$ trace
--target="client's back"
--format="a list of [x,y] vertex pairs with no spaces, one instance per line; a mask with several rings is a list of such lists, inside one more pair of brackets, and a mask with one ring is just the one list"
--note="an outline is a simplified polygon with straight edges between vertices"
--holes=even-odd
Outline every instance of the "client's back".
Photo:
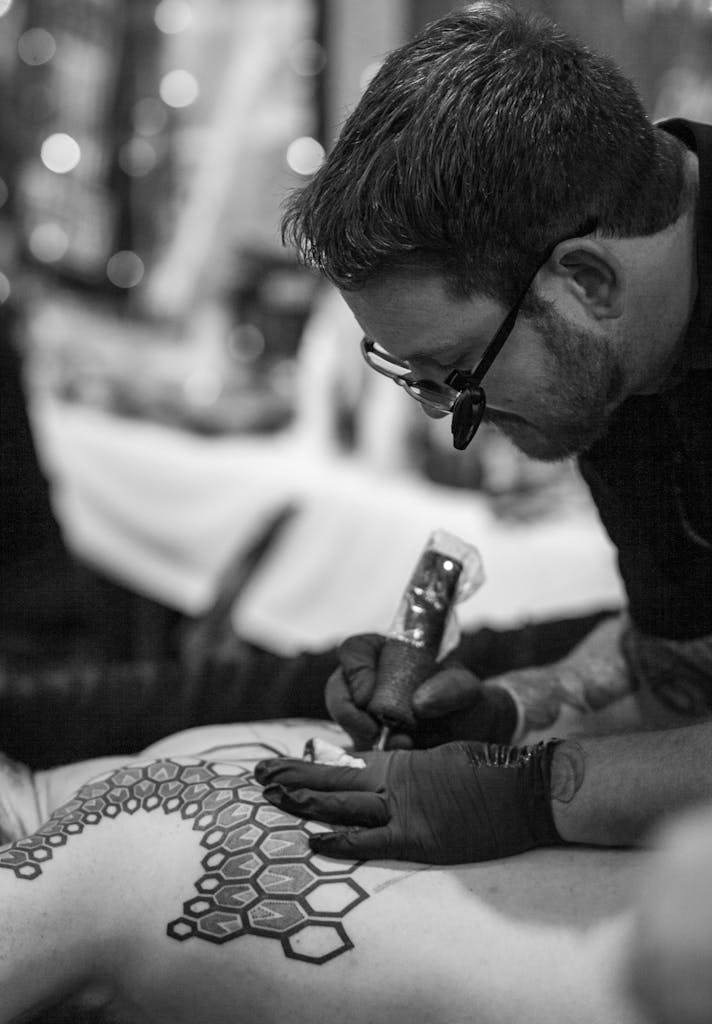
[[[556,849],[497,863],[454,868],[346,862],[311,855],[308,833],[320,827],[285,814],[265,802],[251,772],[257,760],[282,753],[299,754],[306,739],[318,733],[333,741],[333,728],[324,723],[286,722],[192,730],[164,741],[124,766],[110,763],[67,798],[66,790],[75,767],[46,781],[49,801],[63,801],[35,833],[0,852],[0,896],[18,904],[18,921],[26,920],[25,950],[44,974],[39,986],[44,1003],[77,996],[83,1013],[96,1006],[100,1019],[157,1024],[225,1024],[338,1019],[341,1024],[353,1022],[518,1021],[637,1022],[616,982],[623,924],[600,921],[625,904],[638,855]],[[6,986],[28,984],[29,970],[21,966],[3,979]],[[39,1009],[42,1004],[13,1000],[13,1014]]]

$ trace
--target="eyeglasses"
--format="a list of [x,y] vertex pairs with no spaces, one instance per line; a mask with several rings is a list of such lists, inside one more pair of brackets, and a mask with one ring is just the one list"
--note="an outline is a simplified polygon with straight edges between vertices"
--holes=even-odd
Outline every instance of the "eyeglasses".
[[[365,337],[361,341],[361,352],[368,365],[377,372],[392,380],[423,406],[436,412],[452,414],[451,427],[454,447],[458,450],[466,449],[474,437],[483,419],[486,409],[486,397],[482,381],[513,329],[523,302],[535,278],[562,239],[552,244],[527,282],[518,299],[487,346],[479,362],[472,371],[452,370],[442,383],[416,378],[407,364],[399,361],[375,342]],[[592,220],[565,237],[577,237],[592,233],[596,228],[596,221]]]
[[375,342],[365,337],[361,341],[361,352],[368,365],[377,372],[392,380],[423,406],[436,412],[452,414],[451,428],[454,447],[458,450],[466,449],[474,437],[483,419],[486,408],[486,395],[481,382],[513,329],[522,303],[536,274],[534,274],[514,306],[509,312],[485,350],[481,359],[472,371],[452,370],[442,383],[415,378],[407,364],[402,363]]

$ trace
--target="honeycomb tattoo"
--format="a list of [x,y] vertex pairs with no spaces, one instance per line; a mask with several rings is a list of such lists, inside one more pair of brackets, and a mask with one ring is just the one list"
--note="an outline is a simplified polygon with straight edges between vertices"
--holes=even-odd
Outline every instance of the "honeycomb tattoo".
[[[167,924],[167,936],[180,942],[195,938],[220,945],[248,934],[280,941],[286,957],[320,965],[354,947],[342,923],[342,917],[369,896],[352,876],[359,862],[334,861],[311,853],[308,844],[309,834],[320,827],[280,811],[264,801],[262,790],[247,767],[210,759],[205,754],[199,757],[174,757],[136,762],[90,780],[31,836],[19,840],[0,853],[0,867],[12,870],[18,879],[33,880],[42,874],[44,866],[70,839],[104,820],[141,811],[180,815],[200,837],[202,874],[193,885],[197,893],[183,903],[181,914]],[[231,744],[241,759],[250,761],[282,753],[264,744]]]

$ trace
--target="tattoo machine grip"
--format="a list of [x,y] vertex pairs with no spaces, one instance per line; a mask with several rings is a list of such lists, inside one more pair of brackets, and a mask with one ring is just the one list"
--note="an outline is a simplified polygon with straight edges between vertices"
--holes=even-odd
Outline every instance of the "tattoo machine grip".
[[413,733],[417,725],[412,706],[412,698],[415,691],[433,672],[439,657],[453,647],[459,637],[453,610],[455,602],[472,593],[484,579],[480,557],[475,548],[445,531],[436,531],[429,539],[405,588],[392,625],[386,636],[378,663],[375,688],[367,710],[384,728],[378,745],[384,748],[390,729]]

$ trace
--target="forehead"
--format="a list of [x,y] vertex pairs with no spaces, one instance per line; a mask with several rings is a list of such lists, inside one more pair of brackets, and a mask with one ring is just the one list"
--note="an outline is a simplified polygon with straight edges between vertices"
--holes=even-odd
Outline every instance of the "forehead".
[[504,311],[501,305],[489,297],[477,295],[464,298],[454,297],[446,290],[445,281],[440,275],[427,273],[414,275],[390,275],[368,283],[356,291],[343,292],[343,297],[366,335],[396,354],[433,353],[460,344],[476,342],[494,333],[502,319]]

